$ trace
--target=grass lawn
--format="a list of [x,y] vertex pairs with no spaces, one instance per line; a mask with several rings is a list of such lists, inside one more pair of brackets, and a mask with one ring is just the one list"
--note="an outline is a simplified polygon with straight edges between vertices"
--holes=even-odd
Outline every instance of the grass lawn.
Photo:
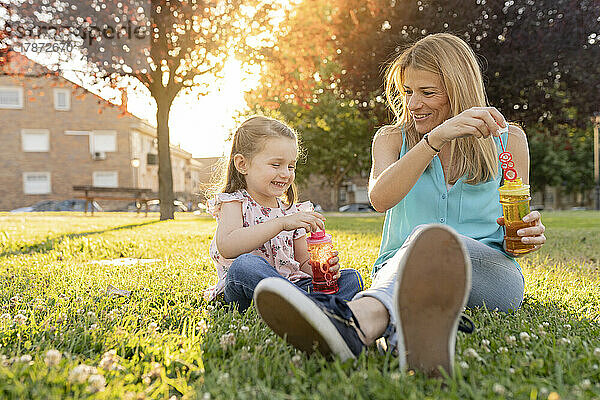
[[[159,222],[156,214],[148,219],[129,214],[99,214],[93,217],[52,213],[0,214],[0,398],[101,398],[130,399],[155,398],[242,399],[376,399],[473,398],[564,399],[600,397],[600,212],[583,211],[544,213],[548,242],[542,250],[521,260],[526,279],[526,297],[523,307],[511,316],[483,310],[469,311],[477,326],[475,334],[458,336],[455,376],[444,380],[428,379],[417,372],[399,373],[397,358],[372,351],[355,361],[327,360],[317,354],[309,357],[296,351],[272,333],[252,309],[245,315],[206,305],[202,299],[202,290],[217,280],[207,251],[216,225],[211,218],[177,215],[175,221]],[[369,269],[377,254],[383,217],[379,216],[347,217],[329,215],[327,225],[341,254],[342,265],[358,269],[370,285]],[[147,264],[121,265],[99,261],[125,257],[161,260]],[[133,291],[130,297],[107,296],[107,286]]]

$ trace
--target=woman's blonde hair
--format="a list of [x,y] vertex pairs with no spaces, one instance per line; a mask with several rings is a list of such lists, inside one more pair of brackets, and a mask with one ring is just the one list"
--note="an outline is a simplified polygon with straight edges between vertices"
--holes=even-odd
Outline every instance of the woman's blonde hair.
[[[247,189],[245,176],[238,171],[234,164],[234,158],[236,154],[242,154],[246,159],[250,160],[265,147],[268,138],[285,137],[295,141],[298,148],[298,139],[296,134],[293,129],[281,122],[274,119],[262,116],[253,116],[243,122],[238,128],[233,135],[231,151],[226,163],[224,163],[222,170],[222,176],[214,192],[219,193],[231,193],[243,189]],[[297,190],[294,182],[285,193],[286,203],[291,206],[297,199]]]
[[[439,75],[449,100],[451,117],[459,114],[463,111],[472,107],[484,107],[488,104],[481,73],[475,54],[468,44],[456,36],[445,33],[439,33],[426,36],[409,47],[390,64],[386,72],[386,95],[388,103],[396,118],[395,125],[404,127],[408,148],[413,148],[422,138],[416,130],[406,102],[406,93],[403,86],[407,68],[427,71]],[[471,136],[451,141],[451,157],[448,181],[453,183],[463,176],[470,185],[489,180],[498,174],[498,156],[495,142],[493,138],[480,139]]]

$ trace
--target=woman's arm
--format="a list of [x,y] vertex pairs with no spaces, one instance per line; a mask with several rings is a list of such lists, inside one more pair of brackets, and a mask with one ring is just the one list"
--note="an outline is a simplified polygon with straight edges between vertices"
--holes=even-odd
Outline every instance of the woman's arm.
[[380,129],[373,139],[372,152],[372,167],[369,182],[369,198],[374,208],[380,212],[384,212],[401,201],[412,188],[433,158],[437,153],[422,140],[402,157],[398,159],[402,145],[402,136],[400,132],[389,132],[395,128],[388,127]]
[[[378,211],[382,212],[394,206],[405,197],[412,188],[436,153],[429,145],[422,140],[405,154],[401,159],[397,160],[402,141],[400,134],[386,135],[382,129],[374,138],[372,151],[373,157],[373,165],[369,185],[369,197],[374,208]],[[495,107],[473,107],[462,112],[458,115],[448,119],[429,132],[429,143],[438,150],[455,139],[472,136],[479,138],[485,138],[492,135],[497,136],[499,127],[506,127],[505,119]],[[400,136],[400,147],[394,140],[398,141],[388,136],[396,137]]]
[[506,150],[512,154],[512,162],[513,160],[517,172],[517,176],[521,178],[524,184],[529,184],[529,173],[530,163],[528,145],[526,136],[523,130],[519,126],[509,124],[509,130],[507,143],[504,143]]

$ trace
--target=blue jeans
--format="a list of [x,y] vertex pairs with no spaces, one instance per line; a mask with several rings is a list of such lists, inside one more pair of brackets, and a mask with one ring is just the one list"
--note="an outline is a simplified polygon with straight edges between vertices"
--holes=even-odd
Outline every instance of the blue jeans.
[[[250,305],[252,301],[255,288],[261,280],[270,277],[283,277],[263,258],[254,254],[248,253],[237,257],[229,268],[226,276],[224,292],[224,299],[226,303],[237,305],[240,312],[245,311]],[[341,276],[338,280],[339,292],[336,294],[348,302],[358,293],[365,288],[361,275],[355,269],[340,269]],[[303,278],[293,283],[301,289],[307,292],[312,292],[312,278]]]
[[[501,312],[507,312],[518,309],[523,301],[524,291],[524,278],[521,270],[512,259],[500,252],[478,241],[462,235],[458,235],[465,245],[471,261],[472,271],[470,295],[466,306],[469,308],[486,306],[489,310],[497,309]],[[385,261],[378,269],[370,288],[355,296],[354,300],[367,296],[376,298],[387,308],[390,319],[390,323],[384,335],[390,345],[395,345],[397,340],[395,330],[396,318],[393,305],[394,299],[394,290],[397,278],[398,266],[415,234],[422,226],[416,227],[393,257]]]

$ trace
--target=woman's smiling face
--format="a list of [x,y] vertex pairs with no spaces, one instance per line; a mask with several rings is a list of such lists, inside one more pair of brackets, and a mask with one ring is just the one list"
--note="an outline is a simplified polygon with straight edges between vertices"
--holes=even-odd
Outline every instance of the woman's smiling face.
[[440,76],[435,73],[423,70],[415,69],[410,67],[405,70],[403,86],[406,95],[405,99],[408,109],[415,124],[415,128],[419,134],[424,134],[429,132],[442,123],[451,116],[449,99],[445,90]]

